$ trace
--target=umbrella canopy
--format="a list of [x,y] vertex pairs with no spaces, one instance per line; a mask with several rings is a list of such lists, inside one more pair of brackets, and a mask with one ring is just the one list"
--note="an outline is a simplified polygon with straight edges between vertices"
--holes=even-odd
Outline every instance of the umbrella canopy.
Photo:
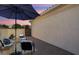
[[0,16],[5,17],[9,19],[17,19],[24,20],[33,19],[38,16],[40,15],[34,10],[35,9],[31,6],[33,5],[27,4],[0,4]]

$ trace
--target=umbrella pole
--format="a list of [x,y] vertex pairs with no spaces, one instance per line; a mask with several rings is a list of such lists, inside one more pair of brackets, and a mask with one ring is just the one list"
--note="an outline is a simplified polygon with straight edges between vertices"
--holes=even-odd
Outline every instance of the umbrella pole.
[[16,29],[17,20],[15,18],[15,54],[17,51],[16,45],[17,43],[16,41],[17,37],[16,39],[17,35],[17,27]]
[[[15,55],[18,55],[22,53],[19,51],[17,51],[17,26],[16,28],[17,24],[16,26],[17,22],[17,12],[15,15]],[[17,10],[17,9],[16,8],[16,10]]]
[[[15,49],[16,50],[12,53],[10,54],[12,55],[19,55],[23,54],[19,51],[17,51],[17,28],[15,24],[15,43],[14,45]],[[17,23],[17,19],[15,17],[15,23],[16,25]]]
[[[15,25],[15,55],[18,55],[22,53],[19,51],[17,51],[17,27],[16,26],[18,25]],[[17,24],[17,18],[15,18],[15,24]],[[17,17],[17,16],[16,15],[16,17]]]

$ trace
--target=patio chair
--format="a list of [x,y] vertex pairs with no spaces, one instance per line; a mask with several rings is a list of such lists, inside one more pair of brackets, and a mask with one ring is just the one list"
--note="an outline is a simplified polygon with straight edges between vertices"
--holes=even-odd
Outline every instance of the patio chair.
[[5,52],[9,50],[10,50],[11,46],[12,48],[13,43],[10,39],[6,38],[2,40],[0,40],[0,53],[3,54],[5,54],[2,52],[6,51]]
[[13,45],[13,41],[7,38],[4,38],[2,42],[4,46],[3,45],[4,48],[11,47]]
[[24,40],[20,42],[22,43],[21,44],[22,54],[33,54],[35,49],[34,48],[33,42],[30,40]]

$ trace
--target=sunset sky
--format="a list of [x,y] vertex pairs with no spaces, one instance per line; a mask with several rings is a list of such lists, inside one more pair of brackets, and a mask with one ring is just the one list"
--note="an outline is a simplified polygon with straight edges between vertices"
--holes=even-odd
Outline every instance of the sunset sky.
[[34,9],[40,14],[41,13],[46,10],[53,5],[51,4],[33,4]]
[[[53,5],[51,4],[32,4],[34,9],[40,14],[46,10]],[[10,24],[8,25],[12,24],[15,24],[15,20],[12,19],[8,19],[0,16],[0,24]],[[30,25],[29,20],[21,21],[23,20],[17,20],[17,23],[23,25]]]

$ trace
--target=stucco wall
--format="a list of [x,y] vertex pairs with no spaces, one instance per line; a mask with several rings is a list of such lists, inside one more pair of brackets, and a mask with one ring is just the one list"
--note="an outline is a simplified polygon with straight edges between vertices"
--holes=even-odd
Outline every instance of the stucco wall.
[[63,11],[59,11],[59,13],[53,14],[52,12],[55,12],[53,11],[50,13],[45,16],[44,15],[37,18],[32,22],[32,36],[44,41],[48,42],[49,43],[64,49],[69,51],[75,54],[79,54],[79,5],[71,5],[73,6],[65,7],[64,6],[65,9],[62,10],[62,9],[60,6],[60,10],[61,10]]
[[[3,38],[7,38],[12,34],[16,35],[15,34],[15,29],[0,29],[0,40],[5,39]],[[16,31],[17,35],[16,37],[18,38],[21,33],[25,34],[25,29],[17,29],[17,33]]]

